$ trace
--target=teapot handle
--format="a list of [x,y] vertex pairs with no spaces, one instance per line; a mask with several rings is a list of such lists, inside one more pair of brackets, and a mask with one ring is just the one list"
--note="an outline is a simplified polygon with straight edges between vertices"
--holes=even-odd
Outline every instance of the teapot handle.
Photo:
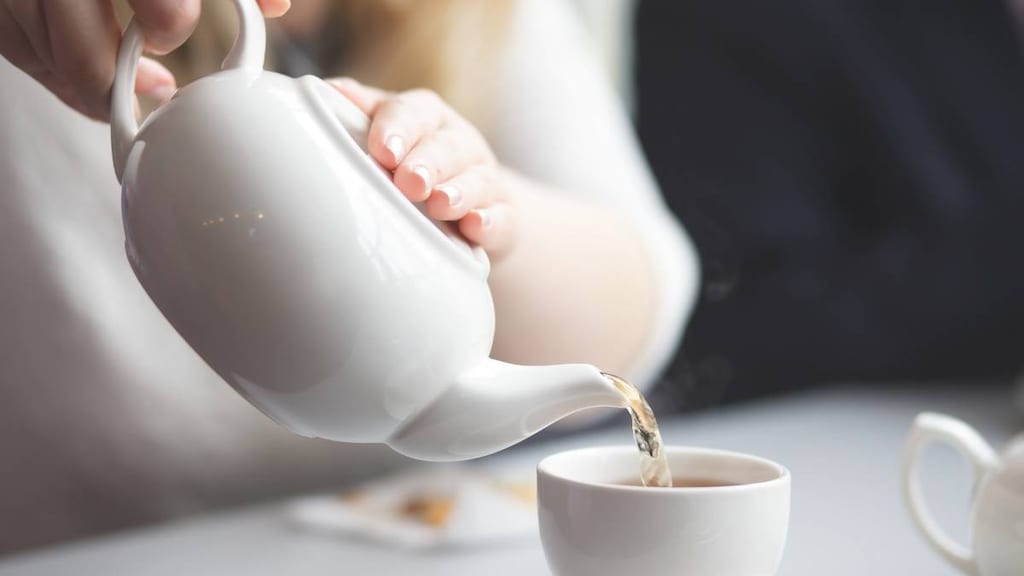
[[918,470],[920,455],[925,447],[934,442],[944,442],[957,450],[971,463],[975,485],[999,466],[999,459],[995,452],[975,430],[960,420],[944,415],[932,413],[922,413],[915,419],[907,445],[903,462],[903,487],[904,499],[910,510],[913,520],[934,550],[967,575],[978,576],[979,572],[974,553],[969,549],[952,540],[941,528],[928,509],[923,497]]
[[[114,166],[118,181],[122,178],[131,148],[140,127],[135,115],[134,94],[138,62],[142,54],[145,42],[141,27],[133,18],[129,23],[123,36],[119,51],[111,98],[111,135]],[[223,69],[241,69],[255,75],[262,71],[265,57],[266,41],[266,27],[256,0],[234,0],[239,17],[240,27],[233,47],[223,64]]]

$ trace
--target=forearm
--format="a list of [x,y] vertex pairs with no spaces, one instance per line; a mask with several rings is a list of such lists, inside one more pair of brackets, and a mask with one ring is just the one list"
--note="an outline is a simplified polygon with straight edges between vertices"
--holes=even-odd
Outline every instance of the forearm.
[[592,363],[609,372],[625,373],[638,358],[651,336],[658,298],[652,260],[634,227],[607,207],[557,193],[506,170],[500,172],[502,194],[515,210],[515,241],[506,252],[494,255],[490,281],[496,309],[495,358],[525,364],[576,362]]

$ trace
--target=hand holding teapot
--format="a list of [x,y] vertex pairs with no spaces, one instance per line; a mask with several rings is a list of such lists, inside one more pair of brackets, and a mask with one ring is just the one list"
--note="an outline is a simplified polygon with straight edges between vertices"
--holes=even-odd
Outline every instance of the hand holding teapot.
[[[111,132],[115,168],[122,185],[122,207],[127,257],[139,281],[173,327],[219,375],[262,412],[298,434],[349,442],[382,442],[407,455],[428,460],[457,460],[485,455],[514,444],[565,415],[591,406],[624,406],[623,396],[595,367],[583,364],[528,367],[488,359],[494,333],[494,308],[487,282],[489,260],[482,247],[465,243],[462,231],[424,215],[367,153],[367,142],[388,144],[387,138],[376,139],[365,113],[335,89],[315,77],[292,79],[263,70],[266,30],[255,0],[234,0],[240,16],[240,33],[222,71],[187,85],[139,126],[134,116],[132,87],[144,40],[139,24],[130,23],[121,47],[113,91]],[[438,170],[420,182],[422,191],[450,172]],[[397,165],[396,180],[415,176],[415,165],[405,171]]]
[[366,146],[371,157],[392,174],[395,186],[413,203],[425,202],[425,215],[436,221],[457,222],[458,231],[470,242],[485,249],[492,258],[510,245],[514,236],[511,202],[503,195],[502,175],[495,157],[479,131],[441,100],[435,93],[425,90],[415,90],[395,94],[365,86],[350,78],[327,81],[371,117]]
[[[44,86],[69,106],[94,119],[108,120],[110,111],[110,91],[121,32],[112,0],[84,2],[47,2],[43,0],[21,0],[7,3],[0,11],[0,54]],[[172,50],[187,39],[199,18],[200,0],[185,0],[173,3],[160,0],[129,0],[139,26],[147,38],[149,50],[160,54]],[[136,90],[159,101],[170,99],[175,87],[175,79],[167,69],[155,60],[144,57],[140,62]],[[257,0],[264,15],[271,18],[282,15],[290,6],[290,0]]]

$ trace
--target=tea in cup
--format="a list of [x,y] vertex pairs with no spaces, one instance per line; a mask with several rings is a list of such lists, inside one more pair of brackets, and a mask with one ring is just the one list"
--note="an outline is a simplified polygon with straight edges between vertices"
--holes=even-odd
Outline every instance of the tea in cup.
[[552,455],[538,465],[538,511],[541,538],[547,562],[555,576],[619,576],[626,574],[689,576],[759,576],[775,574],[782,556],[787,533],[790,504],[790,473],[785,467],[768,460],[736,452],[688,447],[665,447],[665,452],[674,477],[672,487],[645,487],[640,484],[635,447],[626,446],[579,449]]

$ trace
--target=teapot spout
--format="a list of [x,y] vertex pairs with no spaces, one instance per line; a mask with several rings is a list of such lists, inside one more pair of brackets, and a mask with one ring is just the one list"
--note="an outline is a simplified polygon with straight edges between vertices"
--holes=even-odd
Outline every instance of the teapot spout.
[[434,461],[464,460],[488,455],[520,442],[558,420],[580,410],[595,407],[625,407],[625,401],[622,395],[608,379],[594,366],[579,364],[540,366],[520,366],[486,359],[456,382],[431,404],[404,424],[386,442],[396,451],[412,458]]

